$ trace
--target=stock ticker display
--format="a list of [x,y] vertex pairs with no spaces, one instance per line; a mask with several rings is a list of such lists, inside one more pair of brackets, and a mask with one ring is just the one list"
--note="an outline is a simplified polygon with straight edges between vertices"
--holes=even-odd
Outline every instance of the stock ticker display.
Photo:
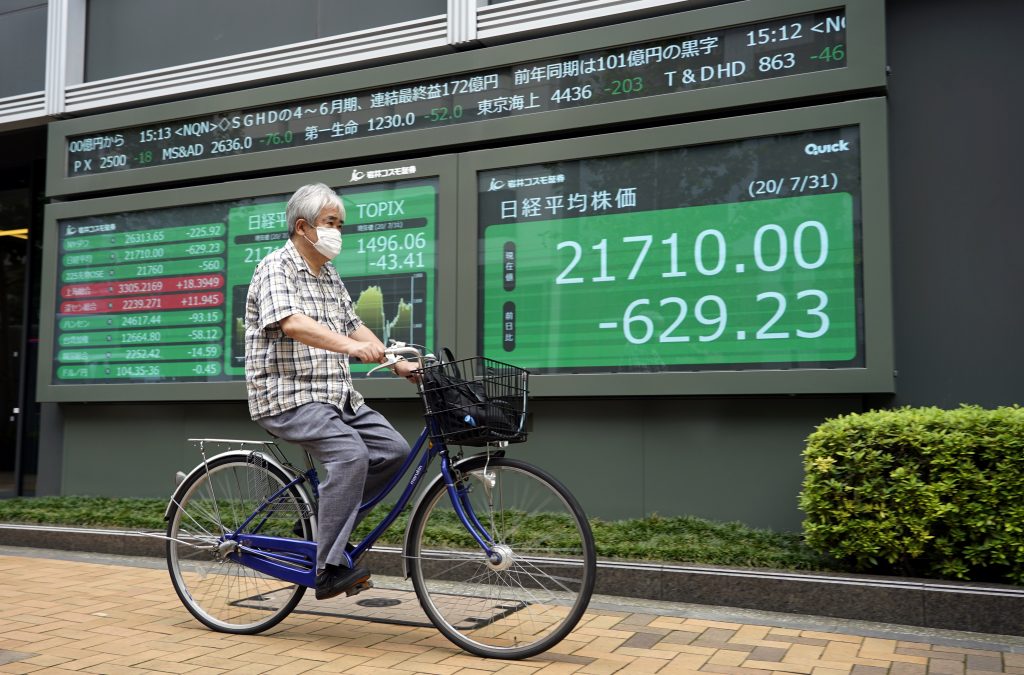
[[[246,292],[257,263],[288,240],[284,209],[289,195],[281,194],[212,203],[59,220],[58,282],[52,384],[97,383],[227,381],[244,379],[244,320]],[[416,179],[346,189],[342,196],[346,207],[342,252],[334,261],[361,318],[380,337],[425,344],[433,342],[433,322],[437,200],[437,179]],[[352,370],[358,374],[369,367],[356,365]]]
[[692,33],[669,38],[413,82],[210,114],[66,138],[65,176],[87,176],[215,158],[321,144],[582,107],[844,68],[847,64],[845,11],[837,9]]

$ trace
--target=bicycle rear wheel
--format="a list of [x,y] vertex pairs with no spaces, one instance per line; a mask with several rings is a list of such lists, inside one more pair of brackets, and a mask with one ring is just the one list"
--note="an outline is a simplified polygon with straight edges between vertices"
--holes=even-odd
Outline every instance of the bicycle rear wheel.
[[[287,474],[257,453],[243,454],[234,453],[209,459],[205,469],[194,474],[179,489],[169,512],[167,535],[167,562],[173,586],[183,604],[193,616],[208,627],[221,632],[240,634],[255,634],[276,625],[292,611],[305,593],[304,586],[280,580],[235,562],[231,557],[234,547],[223,535],[235,533],[258,508],[291,481]],[[292,486],[245,528],[248,533],[312,540],[314,531],[312,509],[301,490]]]
[[413,584],[423,609],[434,624],[452,642],[471,653],[488,658],[521,659],[543,652],[562,640],[581,619],[592,594],[596,570],[593,535],[582,510],[568,490],[546,472],[512,458],[480,456],[457,464],[457,481],[463,500],[489,535],[501,560],[489,560],[458,519],[442,481],[432,486],[411,518],[407,550]]

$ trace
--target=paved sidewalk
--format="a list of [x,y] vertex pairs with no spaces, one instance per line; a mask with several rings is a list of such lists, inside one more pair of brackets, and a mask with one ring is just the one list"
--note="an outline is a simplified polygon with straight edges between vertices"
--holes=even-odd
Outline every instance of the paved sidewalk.
[[551,652],[531,660],[512,662],[479,659],[457,650],[427,622],[409,588],[399,579],[378,579],[381,587],[352,598],[319,602],[307,599],[279,626],[259,636],[235,636],[211,632],[193,620],[177,599],[161,560],[0,547],[0,673],[312,673],[482,675],[657,673],[668,675],[691,673],[808,673],[814,675],[900,675],[1024,673],[1024,638],[920,629],[812,617],[597,597],[578,628]]

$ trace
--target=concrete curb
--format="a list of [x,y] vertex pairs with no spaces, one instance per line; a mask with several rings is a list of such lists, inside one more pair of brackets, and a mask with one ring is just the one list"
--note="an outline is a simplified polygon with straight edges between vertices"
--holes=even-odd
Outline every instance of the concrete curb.
[[[928,581],[915,579],[756,570],[698,566],[684,566],[599,560],[595,594],[783,612],[984,633],[1024,636],[1024,588],[1003,585]],[[136,556],[165,557],[165,544],[161,533],[30,525],[0,524],[0,545]],[[401,556],[398,548],[380,547],[367,554],[366,563],[379,574],[402,575]]]

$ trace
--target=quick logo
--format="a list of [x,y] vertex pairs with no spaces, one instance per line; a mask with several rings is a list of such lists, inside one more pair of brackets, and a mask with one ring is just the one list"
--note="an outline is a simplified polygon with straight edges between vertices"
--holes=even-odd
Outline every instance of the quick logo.
[[805,154],[813,156],[832,153],[850,151],[849,141],[841,140],[832,144],[819,144],[809,143],[804,147]]

